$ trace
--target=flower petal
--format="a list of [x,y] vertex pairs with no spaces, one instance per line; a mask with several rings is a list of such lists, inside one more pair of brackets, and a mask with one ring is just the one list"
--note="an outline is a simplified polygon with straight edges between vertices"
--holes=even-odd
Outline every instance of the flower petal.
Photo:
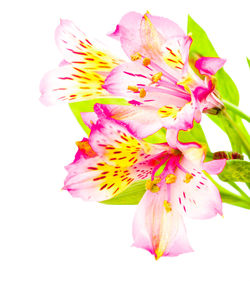
[[195,66],[199,71],[201,75],[213,75],[221,68],[222,68],[226,61],[227,60],[215,57],[202,57],[196,61]]
[[[148,46],[148,42],[150,46],[152,42],[148,39],[152,38],[152,35],[158,33],[157,36],[153,36],[154,39],[162,37],[165,41],[172,37],[180,37],[185,35],[182,29],[176,24],[170,20],[165,18],[151,15],[147,13],[144,15],[135,12],[131,12],[122,17],[120,22],[117,26],[115,31],[109,35],[112,37],[118,39],[120,39],[122,47],[125,52],[129,57],[135,53],[140,52],[146,56],[147,52],[144,47],[146,41],[146,49],[151,49]],[[150,26],[154,30],[152,34],[150,28]],[[145,22],[145,15],[148,18]],[[150,36],[147,35],[151,34]]]
[[97,121],[91,128],[90,138],[77,143],[79,149],[76,155],[74,162],[66,167],[68,175],[65,181],[64,189],[69,191],[73,196],[80,197],[86,200],[102,201],[113,197],[125,190],[133,181],[151,178],[152,170],[172,151],[167,145],[152,145],[136,139],[127,129],[114,120],[102,118]]
[[82,157],[75,162],[66,167],[68,175],[65,181],[64,190],[68,190],[72,196],[81,198],[88,201],[101,201],[109,199],[117,195],[126,189],[136,178],[134,174],[134,170],[130,168],[124,167],[118,167],[114,165],[110,165],[104,161],[99,157],[89,158],[91,159],[85,159]]
[[140,24],[142,17],[142,15],[138,13],[134,12],[130,12],[123,16],[120,22],[117,26],[114,32],[109,34],[112,38],[119,39],[121,43],[121,45],[124,51],[128,56],[129,57],[140,50],[141,49],[140,28]]
[[133,224],[133,230],[134,246],[148,250],[151,254],[155,255],[156,259],[160,258],[162,256],[175,256],[183,253],[192,251],[187,239],[182,219],[180,215],[176,212],[171,210],[167,210],[164,205],[167,199],[167,195],[165,190],[161,190],[157,193],[153,193],[148,190],[144,195],[137,208],[137,209]]
[[166,145],[157,145],[149,144],[143,141],[136,138],[131,132],[128,126],[126,127],[121,123],[112,119],[107,119],[103,118],[98,120],[96,124],[92,126],[92,130],[90,134],[89,139],[90,144],[94,151],[103,157],[107,163],[117,166],[124,167],[131,167],[136,163],[156,157],[156,154],[159,154],[163,152],[170,152],[170,148]]
[[41,82],[40,86],[40,90],[42,94],[40,101],[46,105],[51,105],[57,102],[62,101],[73,102],[111,96],[105,89],[101,88],[104,83],[104,78],[101,74],[87,72],[81,68],[76,67],[76,65],[68,64],[63,66],[49,72],[44,76]]
[[87,39],[85,34],[74,25],[72,21],[66,20],[61,20],[59,25],[56,30],[55,35],[56,42],[58,47],[64,55],[66,61],[71,62],[78,65],[78,67],[84,67],[85,70],[92,71],[96,71],[107,72],[111,71],[114,67],[118,65],[120,61],[116,59],[107,52],[95,47],[101,44],[96,42],[91,42]]
[[203,163],[203,168],[207,173],[212,174],[218,174],[222,172],[226,164],[226,159],[220,159],[216,160],[210,161]]
[[[157,83],[152,83],[152,77],[158,73],[158,70],[151,66],[149,67],[144,66],[140,61],[136,61],[123,64],[115,68],[108,76],[105,81],[104,88],[110,93],[114,95],[122,96],[127,99],[134,100],[138,101],[142,103],[144,102],[150,105],[156,106],[159,108],[164,104],[170,104],[182,107],[187,101],[190,101],[190,95],[175,84],[175,83],[167,81],[164,77]],[[141,88],[145,90],[145,96],[141,97],[140,93]]]
[[177,170],[175,174],[177,178],[175,183],[171,184],[171,202],[174,208],[176,208],[181,214],[185,214],[192,218],[201,219],[206,219],[214,216],[218,213],[222,216],[222,204],[219,191],[216,187],[202,172],[201,168],[195,167],[192,162],[184,158],[184,160],[180,163],[182,168]]

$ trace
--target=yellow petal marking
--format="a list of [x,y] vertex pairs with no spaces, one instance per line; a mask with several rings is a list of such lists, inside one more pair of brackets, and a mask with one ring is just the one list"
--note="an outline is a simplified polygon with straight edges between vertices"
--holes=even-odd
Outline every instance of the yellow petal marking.
[[165,46],[163,53],[163,58],[167,65],[168,65],[173,68],[182,69],[184,65],[183,59],[179,49],[175,50],[170,49],[172,48],[166,47]]
[[174,106],[165,106],[161,107],[158,111],[158,113],[161,118],[170,117],[174,119],[174,121],[177,117],[178,112],[181,110],[181,109]]
[[105,146],[105,150],[104,154],[107,159],[116,165],[123,167],[130,167],[134,165],[138,160],[141,156],[140,155],[141,153],[145,153],[147,154],[145,147],[144,149],[145,143],[143,142],[139,142],[137,139],[130,135],[123,132],[121,132],[119,137],[112,143],[114,144],[107,145]]
[[87,168],[90,171],[97,172],[99,173],[95,175],[92,180],[100,191],[108,191],[109,197],[110,198],[111,198],[117,195],[126,189],[134,180],[135,179],[131,176],[131,172],[128,167],[123,167],[110,165],[105,162],[100,162],[95,165]]

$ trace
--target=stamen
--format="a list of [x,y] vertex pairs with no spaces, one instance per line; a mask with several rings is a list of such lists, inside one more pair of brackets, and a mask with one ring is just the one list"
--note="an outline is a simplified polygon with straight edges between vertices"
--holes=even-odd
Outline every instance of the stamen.
[[151,62],[152,61],[148,58],[146,56],[143,60],[143,64],[144,66],[148,66]]
[[140,98],[144,98],[146,96],[146,92],[144,88],[141,88],[140,91]]
[[157,83],[160,79],[161,81],[162,73],[163,72],[159,72],[155,74],[152,76],[152,82],[155,83]]
[[153,181],[149,180],[146,181],[146,189],[149,190],[154,193],[159,191],[160,189],[157,184],[162,180],[158,177],[155,177],[155,179]]
[[185,180],[184,178],[183,182],[188,183],[190,182],[193,177],[194,176],[188,173],[186,173]]
[[171,212],[172,210],[171,203],[170,203],[166,200],[164,200],[164,207],[167,213]]
[[128,88],[127,89],[134,92],[134,93],[139,92],[139,90],[137,86],[128,86]]
[[170,184],[175,182],[177,177],[173,174],[169,174],[165,177],[167,178],[165,179],[167,184]]
[[138,52],[134,53],[136,54],[131,55],[131,60],[134,61],[141,59],[141,54]]
[[82,141],[77,141],[76,144],[81,152],[86,155],[90,157],[94,157],[97,156],[96,152],[93,150],[88,141],[89,140],[86,140]]

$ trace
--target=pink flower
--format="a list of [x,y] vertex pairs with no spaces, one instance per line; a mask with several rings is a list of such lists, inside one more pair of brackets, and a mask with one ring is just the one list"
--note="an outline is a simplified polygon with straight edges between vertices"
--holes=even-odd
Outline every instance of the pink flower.
[[85,34],[81,31],[69,20],[61,20],[60,24],[57,28],[55,34],[56,44],[64,56],[64,60],[58,68],[47,73],[43,78],[40,85],[40,90],[42,94],[41,101],[46,105],[50,105],[60,101],[74,102],[96,98],[102,98],[110,95],[106,90],[102,88],[105,79],[110,71],[119,64],[122,62],[111,55],[105,51],[104,52],[102,47],[98,48],[98,44],[87,38]]
[[[202,172],[203,168],[210,173],[218,173],[222,171],[226,160],[219,160],[203,163],[204,153],[202,148],[198,145],[193,143],[179,145],[181,150],[171,148],[167,143],[161,144],[150,144],[136,137],[132,132],[129,126],[106,116],[104,111],[96,105],[96,113],[83,114],[83,118],[88,118],[91,131],[89,138],[77,143],[79,149],[72,164],[67,166],[68,175],[65,181],[64,189],[69,191],[74,196],[87,200],[102,201],[114,197],[123,191],[135,181],[146,179],[146,191],[138,207],[133,226],[134,246],[144,248],[153,254],[157,259],[162,256],[174,256],[192,250],[188,242],[182,216],[186,215],[192,218],[204,219],[212,217],[218,213],[222,215],[222,205],[218,190],[207,178]],[[162,166],[163,170],[159,172]]]
[[[208,110],[210,106],[221,106],[220,100],[216,98],[212,76],[224,65],[225,61],[219,58],[200,58],[196,63],[196,67],[200,73],[200,77],[194,73],[189,64],[189,50],[192,40],[190,36],[185,35],[178,25],[168,19],[150,15],[147,13],[144,15],[132,12],[125,15],[117,26],[115,31],[109,35],[116,39],[120,40],[122,48],[132,61],[118,66],[109,74],[105,81],[103,88],[114,95],[123,96],[136,104],[137,109],[126,108],[126,111],[134,111],[142,110],[142,115],[147,115],[156,126],[160,124],[164,127],[171,129],[178,129],[187,130],[193,126],[193,119],[200,123],[201,113],[204,109]],[[152,129],[148,128],[148,135],[152,134]],[[150,128],[155,127],[150,123]]]

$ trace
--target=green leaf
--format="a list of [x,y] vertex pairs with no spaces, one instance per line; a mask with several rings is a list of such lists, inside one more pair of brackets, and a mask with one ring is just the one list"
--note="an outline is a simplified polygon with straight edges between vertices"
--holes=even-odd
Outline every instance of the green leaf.
[[231,182],[250,182],[250,162],[241,160],[228,160],[225,167],[222,172],[218,175],[219,177],[222,181]]
[[248,63],[250,69],[250,59],[248,58],[246,58]]
[[250,201],[244,198],[229,191],[216,182],[209,174],[205,173],[207,177],[211,180],[218,189],[220,193],[222,201],[225,203],[240,207],[248,209],[250,209]]
[[166,129],[163,128],[161,129],[157,132],[152,135],[147,137],[148,138],[144,138],[144,141],[151,143],[162,143],[166,142]]
[[146,190],[145,187],[146,180],[142,180],[134,183],[124,191],[118,195],[111,199],[103,201],[100,203],[115,205],[137,205],[140,201]]
[[202,128],[199,124],[194,121],[194,125],[193,128],[187,131],[179,131],[179,133],[178,137],[180,141],[185,143],[190,142],[197,142],[199,143],[207,146],[208,151],[210,151],[209,148],[205,135]]
[[94,106],[96,103],[107,104],[108,104],[129,105],[127,101],[123,99],[115,98],[103,98],[99,99],[96,99],[79,102],[71,103],[70,102],[69,106],[80,125],[87,134],[88,135],[90,130],[89,129],[84,123],[81,117],[81,112],[93,112],[94,110]]
[[193,41],[191,45],[190,53],[191,57],[194,53],[209,57],[218,57],[218,56],[213,46],[204,30],[192,19],[190,15],[188,17],[188,24],[187,29],[188,33],[192,33],[191,34]]
[[[188,19],[188,33],[192,34],[193,41],[191,45],[190,52],[190,59],[193,60],[200,56],[215,57],[219,57],[216,51],[208,37],[205,31],[189,16]],[[220,94],[222,98],[237,106],[238,106],[239,102],[239,93],[237,87],[233,81],[224,69],[220,69],[216,74],[217,83],[216,88]],[[222,120],[223,116],[219,115],[215,116],[208,114],[208,117],[216,124],[225,132],[226,132],[230,140],[233,149],[241,153],[243,151],[247,153],[246,149],[242,146],[239,139],[237,135],[227,122]],[[246,138],[250,138],[244,126],[241,119],[232,112],[228,111],[231,117],[244,133]],[[249,59],[246,60],[250,63]]]

